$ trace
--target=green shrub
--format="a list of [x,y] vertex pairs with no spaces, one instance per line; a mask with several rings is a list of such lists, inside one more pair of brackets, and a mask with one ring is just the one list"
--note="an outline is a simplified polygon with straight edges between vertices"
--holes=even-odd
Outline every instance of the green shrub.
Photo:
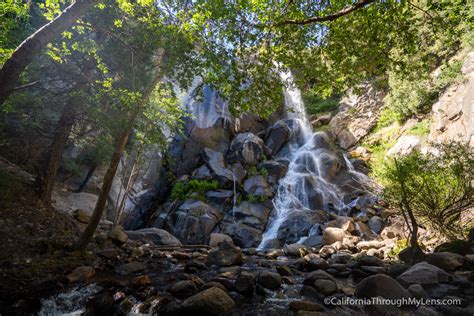
[[172,189],[170,197],[173,201],[177,199],[182,200],[192,197],[199,200],[205,200],[204,192],[211,190],[214,190],[218,188],[218,182],[214,180],[212,181],[193,179],[187,182],[181,181],[176,182]]
[[245,197],[247,197],[247,201],[251,203],[262,203],[268,200],[269,199],[265,196],[261,196],[249,194]]
[[259,175],[266,176],[268,176],[268,172],[265,168],[261,168],[257,170],[256,166],[251,166],[249,169],[247,174],[248,178]]
[[[451,239],[463,238],[466,231],[464,228],[473,225],[462,218],[474,205],[474,150],[467,144],[456,142],[452,142],[448,144],[435,144],[426,154],[416,150],[403,157],[390,159],[385,163],[381,179],[384,186],[384,199],[394,206],[398,207],[405,215],[413,214],[416,219],[415,225],[421,224],[430,226],[443,235]],[[408,224],[413,225],[413,219]]]
[[430,127],[431,121],[430,119],[424,119],[424,120],[417,122],[415,125],[408,129],[406,133],[412,135],[420,136],[421,137],[429,135],[430,131]]
[[323,98],[316,93],[312,90],[303,93],[303,99],[305,104],[306,110],[309,115],[316,115],[321,113],[332,112],[337,111],[341,97],[340,95],[332,96],[327,98]]

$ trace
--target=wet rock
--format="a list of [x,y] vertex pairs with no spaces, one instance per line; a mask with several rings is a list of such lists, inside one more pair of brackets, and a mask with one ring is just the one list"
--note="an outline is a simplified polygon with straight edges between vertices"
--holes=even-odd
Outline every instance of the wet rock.
[[463,265],[465,260],[464,257],[458,254],[447,252],[438,252],[436,253],[427,254],[426,258],[428,263],[438,267],[444,270],[449,271],[455,270]]
[[409,298],[411,294],[405,289],[394,279],[386,275],[382,274],[378,274],[366,278],[357,284],[355,295],[359,297],[367,298],[380,296],[388,299],[392,299]]
[[276,184],[280,178],[282,178],[286,173],[288,169],[288,166],[280,162],[273,160],[264,160],[258,165],[259,169],[263,168],[263,169],[267,170],[268,175],[268,179],[271,184]]
[[68,282],[72,283],[77,282],[84,282],[88,281],[94,277],[96,273],[96,272],[94,268],[90,266],[81,266],[72,271],[71,273],[66,276]]
[[284,265],[286,266],[276,266],[275,268],[280,275],[283,276],[292,276],[293,274],[292,270],[288,266]]
[[183,299],[187,298],[193,295],[198,292],[198,289],[194,282],[190,280],[182,280],[184,281],[179,281],[174,284],[170,287],[169,292],[174,296],[178,298]]
[[345,235],[345,231],[343,229],[334,227],[329,227],[323,230],[323,241],[324,245],[330,245],[338,241],[342,241]]
[[151,278],[147,275],[142,275],[134,278],[133,278],[131,282],[132,286],[137,287],[145,286],[153,284]]
[[382,230],[383,225],[383,221],[381,217],[377,216],[374,216],[369,219],[368,224],[369,228],[376,234],[379,234]]
[[323,307],[313,302],[305,300],[295,300],[290,302],[289,307],[292,311],[323,311],[324,309]]
[[220,243],[217,247],[210,250],[207,257],[206,262],[209,265],[225,266],[238,265],[242,264],[242,253],[241,249],[228,242],[224,242]]
[[225,234],[219,233],[211,233],[210,235],[209,246],[214,247],[218,246],[219,244],[223,242],[227,242],[231,244],[233,244],[233,241],[231,237]]
[[289,244],[285,245],[283,249],[286,255],[289,256],[298,257],[302,257],[307,254],[307,250],[305,246],[300,244]]
[[264,176],[259,175],[248,178],[244,183],[244,188],[245,192],[249,194],[254,196],[271,197],[273,194],[269,184]]
[[108,233],[108,238],[110,238],[113,242],[118,244],[120,245],[128,241],[129,236],[125,233],[121,227],[116,227]]
[[414,265],[407,270],[396,278],[399,282],[407,286],[413,284],[419,284],[423,286],[425,285],[436,284],[444,282],[448,282],[450,278],[449,274],[443,270],[433,265],[429,264],[425,262],[421,262]]
[[282,279],[280,275],[277,273],[272,272],[268,271],[262,271],[264,272],[260,272],[258,278],[259,284],[265,288],[272,290],[276,290],[280,287],[282,283]]
[[236,159],[245,165],[249,165],[251,166],[255,165],[262,159],[265,154],[264,148],[265,146],[262,139],[252,133],[247,132],[238,134],[232,141],[229,151],[230,152],[229,157],[231,161]]
[[85,305],[85,309],[84,316],[105,315],[111,315],[115,314],[115,303],[113,295],[108,290],[104,290],[100,292],[95,294],[91,297],[86,300]]
[[240,293],[246,296],[251,296],[254,294],[255,290],[256,278],[254,274],[247,272],[241,272],[239,276],[237,278],[234,285],[238,293]]
[[212,287],[196,294],[190,297],[183,301],[179,308],[180,315],[207,316],[214,316],[229,315],[232,311],[234,309],[235,303],[228,295],[225,291],[217,287]]
[[153,227],[151,228],[146,228],[134,231],[127,231],[128,236],[132,240],[140,240],[146,242],[151,242],[156,245],[161,246],[159,245],[168,246],[182,246],[181,242],[174,236],[165,230]]
[[139,272],[143,271],[145,267],[143,263],[136,261],[135,261],[128,263],[124,264],[117,269],[117,272],[120,274],[124,275],[128,275]]

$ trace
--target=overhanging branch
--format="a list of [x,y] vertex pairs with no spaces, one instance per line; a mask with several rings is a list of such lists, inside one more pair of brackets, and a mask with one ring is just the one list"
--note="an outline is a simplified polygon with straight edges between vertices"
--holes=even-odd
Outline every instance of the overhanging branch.
[[301,20],[284,20],[273,24],[273,26],[296,25],[305,25],[315,23],[328,21],[332,21],[339,18],[344,16],[356,10],[363,8],[371,3],[375,2],[375,0],[360,0],[353,4],[335,13],[323,16],[316,16]]

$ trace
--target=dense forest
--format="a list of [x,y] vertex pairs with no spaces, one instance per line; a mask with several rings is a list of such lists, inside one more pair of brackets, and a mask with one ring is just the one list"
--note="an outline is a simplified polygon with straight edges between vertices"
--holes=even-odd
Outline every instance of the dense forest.
[[474,314],[474,3],[470,0],[357,0],[317,1],[3,0],[0,8],[0,234],[3,240],[0,250],[0,315],[300,315],[470,315]]

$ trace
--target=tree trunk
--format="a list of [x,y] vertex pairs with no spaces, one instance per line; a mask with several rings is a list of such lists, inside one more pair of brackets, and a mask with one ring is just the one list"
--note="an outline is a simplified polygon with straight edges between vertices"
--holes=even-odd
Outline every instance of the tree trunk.
[[100,0],[77,0],[68,7],[57,17],[39,29],[20,44],[13,53],[6,61],[0,71],[0,106],[4,103],[15,87],[21,73],[32,61],[39,52],[50,42],[56,38],[64,31],[74,24],[88,9],[100,2]]
[[57,173],[61,160],[62,154],[75,121],[78,109],[78,102],[80,102],[78,97],[71,97],[70,106],[66,106],[64,107],[59,121],[54,134],[53,140],[48,150],[45,161],[45,168],[39,172],[36,180],[36,184],[40,199],[44,206],[51,207],[51,197],[54,186]]
[[123,152],[129,136],[129,134],[133,126],[136,114],[130,120],[130,122],[117,141],[115,147],[110,163],[105,175],[100,194],[93,213],[89,222],[85,230],[81,236],[76,246],[79,250],[83,250],[87,246],[95,231],[97,226],[99,223],[106,205],[116,172]]

